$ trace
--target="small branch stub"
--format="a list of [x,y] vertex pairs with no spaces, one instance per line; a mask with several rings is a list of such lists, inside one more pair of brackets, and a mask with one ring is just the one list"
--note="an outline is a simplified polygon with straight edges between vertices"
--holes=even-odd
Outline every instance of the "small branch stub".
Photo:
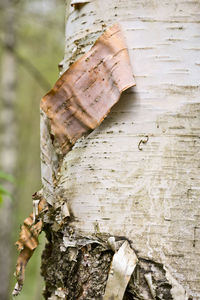
[[82,5],[90,2],[93,0],[72,0],[71,2],[71,6],[74,6],[76,8],[80,6],[78,5]]

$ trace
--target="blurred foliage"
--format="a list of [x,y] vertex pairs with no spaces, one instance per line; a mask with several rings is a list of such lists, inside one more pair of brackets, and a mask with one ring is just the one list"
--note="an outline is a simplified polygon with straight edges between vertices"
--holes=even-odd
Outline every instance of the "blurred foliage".
[[[39,0],[19,0],[15,2],[17,12],[16,31],[16,40],[17,46],[15,52],[28,63],[23,65],[22,60],[18,60],[17,76],[18,80],[17,85],[17,98],[15,110],[18,130],[19,134],[18,139],[18,159],[16,175],[16,192],[14,196],[14,213],[13,218],[15,223],[13,234],[13,262],[10,289],[10,295],[16,280],[12,275],[14,272],[17,255],[17,251],[14,246],[14,242],[18,239],[20,229],[20,225],[32,210],[32,204],[31,195],[41,188],[40,171],[39,119],[40,115],[39,109],[40,99],[49,91],[41,83],[40,77],[33,74],[34,70],[29,66],[34,66],[50,87],[54,84],[59,75],[58,70],[58,63],[63,59],[64,47],[64,27],[65,9],[64,0]],[[40,245],[31,259],[27,267],[25,284],[21,294],[17,299],[20,300],[38,300],[43,299],[42,294],[43,281],[40,275],[40,266],[41,254],[44,247],[45,240],[44,236],[40,236]],[[0,18],[6,11],[0,7]],[[0,47],[0,59],[2,54],[2,47]],[[0,195],[3,191],[0,186]]]
[[7,182],[14,183],[14,177],[11,175],[0,170],[0,206],[3,201],[3,196],[5,195],[11,197],[11,195],[9,191],[5,188],[2,182],[3,180],[3,182]]

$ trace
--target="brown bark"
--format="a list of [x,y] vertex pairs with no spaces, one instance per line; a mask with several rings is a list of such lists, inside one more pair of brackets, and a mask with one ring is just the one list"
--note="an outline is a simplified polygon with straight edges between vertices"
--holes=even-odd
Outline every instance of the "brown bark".
[[[65,238],[69,228],[65,227],[60,231],[52,235],[51,236],[42,257],[42,274],[45,280],[46,286],[44,294],[45,299],[66,299],[73,300],[77,299],[81,300],[86,299],[102,299],[105,288],[110,265],[113,253],[111,249],[108,249],[105,242],[101,240],[97,240],[93,242],[83,245],[83,239],[76,237],[75,242],[81,244],[77,247],[61,248],[63,238],[63,234],[65,234]],[[46,230],[48,232],[47,227]]]
[[91,50],[76,62],[59,78],[54,87],[42,100],[41,107],[48,117],[50,121],[51,133],[55,147],[60,146],[62,154],[66,154],[81,136],[88,135],[91,131],[98,127],[107,115],[112,107],[119,99],[122,92],[135,84],[133,77],[128,54],[124,38],[119,25],[117,24],[107,30],[95,43]]

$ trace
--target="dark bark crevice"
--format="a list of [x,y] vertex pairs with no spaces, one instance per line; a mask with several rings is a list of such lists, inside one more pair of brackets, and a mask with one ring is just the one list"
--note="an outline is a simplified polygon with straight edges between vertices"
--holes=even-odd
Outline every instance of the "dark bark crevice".
[[[149,260],[141,258],[140,257],[135,270],[131,278],[128,286],[123,300],[133,299],[136,300],[148,300],[152,299],[159,300],[174,300],[171,293],[172,285],[168,281],[166,277],[166,272],[164,269],[163,264],[152,261],[154,260]],[[151,288],[147,281],[147,274],[151,279]]]
[[76,299],[80,300],[87,299],[102,299],[104,292],[107,280],[109,270],[113,254],[112,250],[106,248],[103,244],[95,243],[74,247],[62,248],[64,233],[60,231],[53,234],[52,243],[50,241],[46,246],[42,256],[42,266],[41,271],[46,283],[46,288],[44,292],[44,298],[47,299],[53,295],[57,295],[56,292],[59,289],[64,298],[60,299],[65,299],[72,300]]
[[[105,289],[112,259],[114,252],[110,249],[105,237],[101,240],[93,236],[94,240],[90,238],[77,236],[74,230],[67,225],[57,232],[52,231],[52,227],[46,226],[45,229],[48,241],[42,256],[42,263],[41,272],[46,284],[44,294],[44,298],[54,300],[54,299],[81,300],[103,299]],[[174,300],[171,292],[172,286],[166,277],[166,273],[163,264],[142,258],[138,258],[138,263],[132,275],[125,293],[123,300]],[[66,246],[62,239],[67,238],[69,243],[74,243],[75,246]]]

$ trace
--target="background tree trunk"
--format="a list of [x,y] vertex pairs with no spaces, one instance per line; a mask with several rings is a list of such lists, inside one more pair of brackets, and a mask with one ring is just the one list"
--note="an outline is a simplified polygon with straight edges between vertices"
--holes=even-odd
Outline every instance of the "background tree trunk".
[[[44,195],[49,204],[49,212],[44,216],[45,230],[49,241],[43,254],[42,272],[46,283],[45,299],[99,299],[103,296],[113,252],[109,247],[107,241],[108,237],[113,236],[118,240],[127,239],[137,255],[139,262],[129,284],[125,297],[132,299],[200,299],[200,269],[199,256],[200,252],[199,169],[200,134],[199,69],[200,64],[199,53],[200,28],[199,19],[200,1],[171,1],[95,0],[72,8],[68,0],[67,9],[66,36],[66,49],[63,67],[64,71],[76,60],[89,49],[105,28],[117,22],[121,25],[128,46],[136,87],[129,89],[99,127],[85,139],[78,141],[72,151],[63,157],[58,157],[55,153],[48,128],[48,121],[43,112],[41,120],[42,178],[44,189]],[[71,216],[64,213],[67,204]]]
[[[4,48],[1,64],[1,84],[0,125],[1,129],[0,140],[0,170],[14,176],[16,166],[17,154],[16,134],[17,132],[15,116],[16,85],[16,59],[14,54],[14,50],[16,45],[15,36],[15,26],[16,12],[15,1],[9,0],[7,1],[2,1],[1,6],[5,11],[3,18],[4,36],[3,42]],[[13,205],[11,197],[4,196],[4,200],[0,210],[0,265],[1,272],[0,273],[0,299],[5,300],[9,300],[9,281],[11,269],[11,261],[12,257],[11,253],[12,245],[12,227],[13,223],[12,212]],[[6,190],[13,196],[14,192],[14,185],[7,183],[5,185]]]

